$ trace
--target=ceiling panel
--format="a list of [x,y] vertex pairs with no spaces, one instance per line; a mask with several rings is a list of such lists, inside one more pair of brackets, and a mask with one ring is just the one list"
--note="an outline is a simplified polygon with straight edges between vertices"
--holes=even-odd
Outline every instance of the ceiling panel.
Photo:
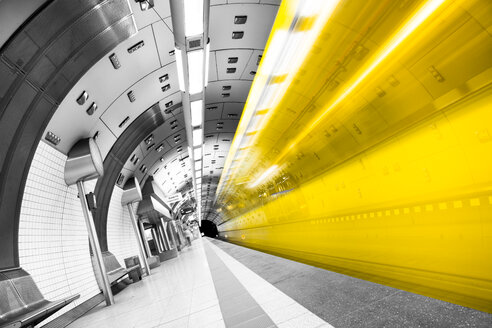
[[225,102],[224,107],[222,114],[222,119],[232,119],[239,120],[241,116],[244,107],[244,103],[226,103]]
[[172,32],[169,26],[162,21],[158,21],[152,25],[152,27],[155,37],[156,44],[161,66],[164,66],[174,61],[175,61],[174,50],[174,37]]
[[245,3],[254,3],[258,4],[259,2],[259,0],[228,0],[229,5],[230,4]]
[[210,4],[211,6],[218,5],[226,4],[227,2],[227,0],[210,0]]
[[141,11],[140,5],[133,0],[129,0],[134,14],[138,29],[143,28],[162,19],[164,19],[170,16],[169,0],[158,0],[154,1],[154,8],[146,11]]
[[[234,80],[222,81],[220,80],[216,82],[210,82],[206,90],[206,103],[233,102],[245,102],[247,98],[251,85],[252,81]],[[223,90],[224,85],[230,86],[230,90]],[[228,97],[224,96],[228,94]]]
[[[155,71],[147,76],[129,89],[125,90],[121,96],[105,111],[101,118],[114,134],[118,136],[123,132],[126,127],[130,125],[132,121],[146,109],[153,105],[156,101],[165,98],[168,102],[172,101],[175,104],[181,102],[181,96],[179,89],[175,64],[172,63]],[[133,91],[136,98],[135,102],[130,102],[127,95],[128,91]],[[159,77],[163,76],[168,73],[169,80],[162,83],[159,81]],[[169,85],[170,89],[166,91],[162,91],[162,87]],[[123,125],[123,123],[128,116],[128,120]]]
[[89,136],[94,137],[100,151],[103,160],[109,152],[111,148],[116,140],[116,138],[111,132],[104,124],[100,119],[98,121],[91,131],[90,130]]
[[[250,49],[263,49],[266,43],[278,9],[278,6],[249,4],[229,4],[231,5],[213,6],[210,9],[210,18],[209,33],[211,41],[211,50],[229,49],[233,48]],[[237,15],[244,15],[248,16],[246,24],[238,25],[234,24],[234,17]],[[242,39],[232,39],[232,31],[241,31],[245,33]]]
[[209,72],[208,81],[216,81],[218,77],[217,69],[216,56],[216,52],[214,51],[210,51],[209,64]]
[[205,107],[205,120],[212,120],[221,118],[223,109],[224,103],[207,103]]
[[[61,137],[61,141],[55,148],[66,154],[76,141],[82,138],[88,137],[99,117],[110,104],[128,87],[129,83],[134,83],[159,67],[159,62],[151,28],[146,28],[133,37],[127,40],[114,49],[112,53],[116,53],[122,66],[116,71],[106,55],[88,71],[70,91],[64,99],[50,121],[46,130],[52,132]],[[145,46],[130,55],[127,50],[130,47],[143,39]],[[86,103],[81,106],[76,101],[83,91],[87,92],[89,97]],[[94,101],[98,107],[96,112],[90,116],[86,114],[86,110]]]
[[[253,53],[253,50],[249,49],[230,49],[226,50],[215,51],[216,56],[218,71],[218,79],[223,80],[236,79],[240,79]],[[233,57],[237,58],[237,63],[228,63],[228,59]],[[229,73],[228,70],[234,70],[234,73]]]
[[259,60],[260,60],[263,53],[263,50],[254,50],[254,51],[247,64],[240,78],[240,79],[249,80],[253,80],[254,78],[259,65]]
[[140,147],[137,147],[125,163],[124,168],[131,171],[135,170],[140,166],[142,162],[144,157]]
[[[239,121],[237,120],[212,120],[210,121],[206,121],[204,127],[205,125],[205,128],[204,133],[207,134],[220,132],[235,133],[236,128]],[[219,123],[224,123],[222,124]]]

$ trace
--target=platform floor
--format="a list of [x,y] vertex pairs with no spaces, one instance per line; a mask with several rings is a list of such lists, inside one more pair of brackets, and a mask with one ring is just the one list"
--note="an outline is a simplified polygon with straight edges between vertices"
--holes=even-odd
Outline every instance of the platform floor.
[[152,271],[152,275],[126,288],[114,297],[116,304],[110,307],[101,304],[70,325],[69,328],[88,327],[149,327],[210,328],[214,327],[245,328],[277,327],[281,328],[378,327],[492,327],[492,315],[408,292],[350,277],[217,240],[204,238],[193,241],[193,246],[183,250],[177,258],[166,261]]
[[320,328],[327,328],[331,326],[257,275],[205,238],[194,240],[192,246],[184,249],[178,257],[162,263],[160,267],[153,269],[150,277],[144,277],[142,281],[130,285],[115,296],[115,304],[107,308],[103,302],[85,315],[68,326],[70,328],[130,327],[193,328],[217,328],[221,327],[242,328],[265,328],[270,327],[289,328],[293,327]]

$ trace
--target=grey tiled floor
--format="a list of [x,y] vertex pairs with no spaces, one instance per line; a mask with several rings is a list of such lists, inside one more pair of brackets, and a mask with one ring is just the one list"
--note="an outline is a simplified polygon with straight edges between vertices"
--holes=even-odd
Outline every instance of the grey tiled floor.
[[122,328],[131,327],[143,327],[178,328],[195,327],[214,328],[225,327],[214,286],[202,244],[201,240],[195,240],[191,248],[185,248],[177,258],[166,261],[152,271],[150,277],[144,277],[142,281],[130,285],[115,296],[115,305],[107,308],[103,302],[84,316],[68,326],[69,328],[114,327]]
[[231,271],[211,248],[208,244],[205,244],[205,250],[216,290],[219,298],[219,302],[226,327],[237,328],[271,328],[276,327],[270,318],[234,275]]
[[365,328],[388,327],[394,328],[435,327],[449,328],[454,327],[492,327],[492,314],[487,313],[379,284],[337,273],[286,259],[218,240],[210,239],[211,243],[238,261],[316,315],[338,328]]
[[115,305],[107,307],[102,303],[69,326],[69,328],[115,327],[122,328],[130,327],[191,328],[220,328],[224,327],[237,328],[274,328],[333,328],[331,326],[225,253],[206,239],[194,240],[192,247],[184,249],[177,258],[166,261],[152,271],[152,275],[139,282],[130,285],[115,296]]

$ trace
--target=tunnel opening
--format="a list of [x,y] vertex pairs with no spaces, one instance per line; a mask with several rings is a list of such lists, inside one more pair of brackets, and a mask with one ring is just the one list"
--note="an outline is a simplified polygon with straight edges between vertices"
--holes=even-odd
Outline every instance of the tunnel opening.
[[202,220],[201,224],[200,231],[203,235],[208,237],[215,238],[218,236],[218,230],[216,224],[211,221],[207,220]]

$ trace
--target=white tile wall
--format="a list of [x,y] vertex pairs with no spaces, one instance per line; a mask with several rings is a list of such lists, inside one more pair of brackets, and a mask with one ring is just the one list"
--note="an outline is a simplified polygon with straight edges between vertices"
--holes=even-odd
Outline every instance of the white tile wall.
[[[19,226],[19,254],[21,267],[30,273],[46,299],[54,300],[78,293],[82,296],[73,303],[59,311],[46,322],[69,310],[78,304],[99,293],[90,258],[88,237],[76,186],[66,187],[63,176],[66,156],[41,141],[34,156],[27,180],[21,210]],[[87,192],[94,190],[95,180],[86,183]]]
[[[127,207],[121,205],[121,199],[123,190],[115,185],[109,207],[108,214],[107,228],[108,248],[111,253],[113,253],[121,265],[125,267],[124,259],[131,256],[139,255],[138,243],[133,230],[129,213]],[[143,264],[143,259],[140,258],[140,263]],[[136,210],[137,206],[135,203],[134,210]]]

